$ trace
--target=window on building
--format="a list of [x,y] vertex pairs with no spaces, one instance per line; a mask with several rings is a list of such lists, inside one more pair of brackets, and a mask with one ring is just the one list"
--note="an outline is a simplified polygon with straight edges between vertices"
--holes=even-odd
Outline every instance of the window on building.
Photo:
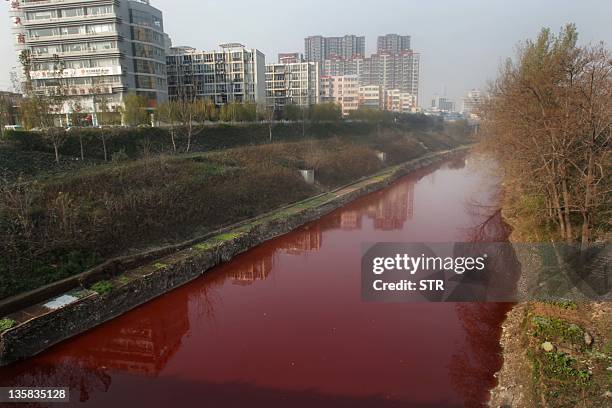
[[93,7],[87,7],[86,11],[88,15],[101,15],[114,14],[114,11],[112,6],[97,6]]
[[58,17],[57,16],[57,12],[54,10],[50,11],[45,11],[29,12],[26,14],[27,20],[46,20],[54,18]]
[[68,44],[64,45],[66,51],[69,52],[80,52],[87,49],[87,44],[83,43],[75,43],[73,44]]
[[103,42],[97,42],[89,43],[89,49],[95,51],[99,51],[116,49],[117,47],[117,43],[113,41],[107,41]]
[[115,26],[112,24],[101,24],[97,25],[91,25],[87,26],[87,33],[90,34],[100,34],[104,33],[115,32]]
[[152,89],[156,89],[156,82],[154,77],[145,76],[139,75],[135,76],[136,82],[136,87],[139,88]]
[[48,37],[57,35],[60,33],[55,29],[36,29],[28,31],[30,32],[30,37],[37,38]]
[[76,35],[80,34],[84,31],[82,26],[72,26],[68,27],[63,27],[60,29],[61,35]]
[[65,9],[60,11],[62,17],[70,18],[73,17],[79,17],[84,15],[84,11],[83,8],[73,8],[69,9]]

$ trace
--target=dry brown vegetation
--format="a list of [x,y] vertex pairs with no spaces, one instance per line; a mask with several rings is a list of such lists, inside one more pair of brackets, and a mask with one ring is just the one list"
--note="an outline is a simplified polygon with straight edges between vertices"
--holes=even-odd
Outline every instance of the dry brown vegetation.
[[[182,155],[144,155],[138,160],[112,163],[49,175],[37,181],[29,180],[3,181],[0,202],[0,243],[3,256],[0,260],[0,299],[83,271],[111,257],[140,249],[184,240],[308,197],[374,173],[386,165],[406,161],[431,151],[447,149],[466,141],[465,134],[419,133],[389,132],[372,138],[339,138],[243,147],[213,152]],[[309,185],[300,176],[298,169],[315,169],[317,184]],[[385,165],[376,157],[376,151],[390,151],[390,159]]]
[[506,173],[506,189],[508,193],[507,214],[525,228],[524,238],[538,240],[550,239],[581,243],[583,247],[596,240],[605,238],[610,230],[609,218],[612,187],[610,176],[611,153],[609,144],[612,133],[612,56],[604,44],[577,47],[577,33],[574,25],[569,25],[556,37],[546,28],[535,41],[528,41],[519,47],[518,55],[515,61],[509,60],[502,69],[498,78],[491,88],[491,98],[484,108],[486,137],[485,144],[501,163]]

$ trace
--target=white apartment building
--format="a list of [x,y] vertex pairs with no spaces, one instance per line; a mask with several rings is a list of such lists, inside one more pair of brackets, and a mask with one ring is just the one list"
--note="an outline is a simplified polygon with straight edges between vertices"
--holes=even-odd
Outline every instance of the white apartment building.
[[320,88],[321,76],[319,70],[319,64],[315,62],[296,62],[295,59],[281,59],[284,61],[292,61],[288,63],[266,64],[266,90],[267,106],[275,110],[279,111],[283,110],[286,105],[297,105],[301,107],[307,107],[319,103],[320,99]]
[[167,58],[168,82],[169,95],[171,99],[182,98],[194,98],[208,100],[219,106],[232,102],[266,104],[265,63],[265,55],[257,49],[247,49],[244,45],[237,43],[229,43],[220,45],[220,50],[206,51],[200,51],[190,47],[173,47],[169,49]]
[[95,123],[95,113],[102,101],[110,109],[119,107],[127,92],[133,92],[145,96],[152,107],[168,98],[166,78],[165,41],[162,12],[151,6],[148,0],[11,0],[9,4],[11,23],[16,52],[21,56],[28,56],[31,63],[29,73],[33,93],[43,93],[62,88],[69,96],[60,113],[69,114],[77,105],[80,112],[91,112]]
[[478,110],[480,106],[484,101],[484,97],[480,91],[476,89],[472,89],[462,100],[462,114],[468,118],[479,119]]
[[415,96],[407,92],[405,92],[400,89],[387,90],[385,96],[385,110],[393,112],[404,113],[409,113],[416,112],[417,106],[417,102]]
[[377,85],[369,85],[365,86],[359,86],[359,106],[372,109],[382,110],[384,107],[384,93],[381,86]]
[[326,76],[321,79],[321,95],[322,102],[332,102],[338,104],[341,108],[343,116],[349,116],[350,112],[359,109],[359,80],[358,76],[352,75],[347,75],[345,76]]

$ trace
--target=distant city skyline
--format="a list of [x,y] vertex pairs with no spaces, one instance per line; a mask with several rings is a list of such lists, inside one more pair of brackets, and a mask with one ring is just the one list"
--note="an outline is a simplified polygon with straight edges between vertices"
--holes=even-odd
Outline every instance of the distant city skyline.
[[[458,1],[442,0],[429,5],[417,0],[380,0],[356,4],[352,1],[342,0],[332,2],[317,0],[287,4],[278,0],[260,0],[255,7],[249,0],[235,0],[230,8],[227,2],[219,1],[182,0],[178,3],[167,0],[151,0],[151,4],[164,12],[165,31],[171,36],[174,45],[187,45],[204,50],[217,49],[219,44],[226,42],[239,42],[265,53],[267,63],[276,62],[278,52],[304,52],[304,38],[314,35],[339,36],[350,34],[366,37],[366,55],[376,52],[378,36],[392,33],[411,36],[413,49],[421,54],[421,106],[426,107],[435,95],[445,95],[460,105],[460,100],[471,88],[486,89],[487,82],[495,77],[500,63],[506,58],[514,55],[517,43],[528,38],[534,38],[542,27],[550,27],[555,33],[567,22],[575,22],[581,35],[580,43],[600,41],[612,42],[612,27],[609,23],[609,17],[612,13],[612,2],[604,0],[590,0],[578,2],[569,0],[544,0],[536,2],[524,0],[510,2],[499,0],[468,0]],[[0,10],[1,29],[0,54],[4,62],[0,67],[0,89],[5,90],[11,87],[9,75],[11,68],[17,66],[6,3]],[[236,13],[236,10],[248,10],[244,13]]]

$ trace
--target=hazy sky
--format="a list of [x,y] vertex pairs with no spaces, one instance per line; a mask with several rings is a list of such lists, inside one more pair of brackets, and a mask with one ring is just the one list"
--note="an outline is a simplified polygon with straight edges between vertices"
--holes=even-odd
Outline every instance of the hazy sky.
[[[175,45],[188,45],[202,49],[211,49],[224,42],[240,42],[251,48],[258,48],[265,53],[267,62],[276,61],[277,52],[304,52],[304,37],[317,34],[332,36],[348,34],[366,35],[367,54],[375,51],[376,39],[379,34],[394,33],[411,35],[413,48],[421,54],[421,103],[425,106],[434,94],[444,94],[457,100],[472,88],[481,88],[495,76],[499,64],[505,57],[513,55],[517,41],[536,36],[542,26],[550,27],[556,32],[565,22],[575,22],[581,35],[581,42],[606,41],[610,47],[612,40],[612,0],[347,0],[151,0],[152,4],[164,12],[165,29],[171,36]],[[1,27],[0,56],[3,62],[0,66],[0,89],[10,88],[9,70],[16,65],[8,17],[8,2],[4,2],[0,14]]]

